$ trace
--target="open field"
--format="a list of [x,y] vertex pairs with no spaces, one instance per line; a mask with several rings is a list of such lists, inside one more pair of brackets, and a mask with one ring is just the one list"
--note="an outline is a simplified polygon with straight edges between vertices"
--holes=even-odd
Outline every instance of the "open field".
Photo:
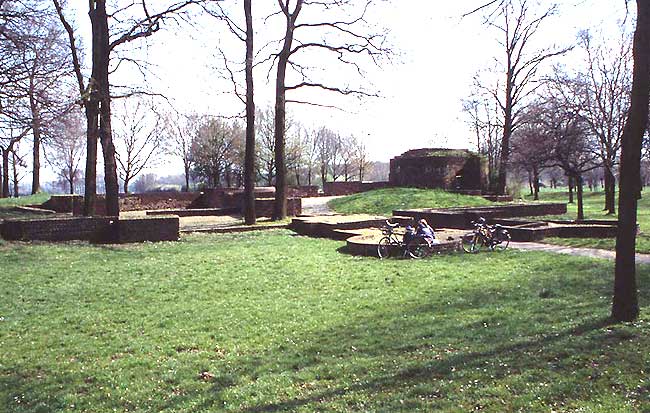
[[479,196],[472,196],[450,193],[443,190],[435,189],[401,188],[387,188],[355,194],[330,201],[327,205],[338,213],[349,214],[371,214],[391,216],[393,210],[400,209],[423,208],[444,208],[462,206],[476,206],[493,205],[495,204]]
[[642,319],[633,324],[607,325],[614,267],[609,261],[513,251],[436,257],[426,260],[383,260],[355,257],[338,252],[342,242],[301,237],[284,230],[240,234],[187,236],[180,243],[92,246],[85,244],[40,244],[6,243],[0,247],[0,349],[0,412],[134,411],[169,412],[362,411],[468,411],[511,412],[587,411],[591,412],[646,411],[650,398],[648,367],[650,363],[650,267],[638,267]]

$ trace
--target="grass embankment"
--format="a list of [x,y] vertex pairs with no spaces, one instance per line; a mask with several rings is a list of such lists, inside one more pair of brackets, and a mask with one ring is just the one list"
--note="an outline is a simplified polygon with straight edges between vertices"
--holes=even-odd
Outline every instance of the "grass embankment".
[[606,326],[612,288],[612,262],[583,258],[513,251],[436,257],[428,260],[381,260],[343,255],[336,251],[342,242],[293,236],[287,230],[241,234],[190,236],[181,242],[122,246],[8,243],[0,248],[3,269],[0,280],[0,412],[62,412],[163,411],[167,412],[356,411],[542,411],[643,411],[650,401],[647,367],[650,363],[650,267],[639,268],[640,301],[644,318],[633,325]]
[[444,208],[453,207],[495,205],[479,196],[471,196],[452,193],[437,189],[395,188],[382,189],[359,193],[344,197],[331,200],[327,205],[337,212],[345,214],[357,214],[361,213],[391,216],[393,210],[400,209],[429,208]]
[[[641,232],[637,237],[636,251],[640,253],[650,253],[650,198],[645,196],[639,200],[637,212],[637,219]],[[618,215],[608,215],[603,211],[605,196],[603,191],[585,191],[583,195],[585,219],[600,219],[616,221]],[[615,249],[615,238],[609,238],[603,239],[595,238],[546,238],[544,242],[553,244],[580,247],[599,248],[613,250]],[[540,201],[545,202],[567,202],[567,214],[558,216],[557,215],[546,217],[550,219],[567,219],[574,220],[577,216],[577,201],[574,196],[574,204],[568,204],[568,192],[565,187],[559,190],[546,189],[540,192]],[[527,195],[526,200],[530,202],[533,198]]]
[[0,219],[25,218],[38,218],[52,215],[33,213],[17,212],[12,210],[14,207],[19,206],[36,205],[41,204],[49,199],[51,195],[44,193],[38,193],[38,194],[26,196],[22,196],[17,198],[0,198]]

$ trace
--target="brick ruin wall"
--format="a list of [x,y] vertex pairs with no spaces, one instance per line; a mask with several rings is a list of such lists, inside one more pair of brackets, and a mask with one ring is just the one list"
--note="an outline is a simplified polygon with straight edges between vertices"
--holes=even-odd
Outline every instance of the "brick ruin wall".
[[323,184],[323,194],[326,196],[332,196],[349,195],[362,192],[389,187],[390,185],[388,181],[369,182],[357,181],[335,181],[333,182],[327,182]]
[[73,217],[30,220],[6,220],[0,223],[0,234],[3,239],[19,241],[49,241],[53,242],[78,240],[96,243],[124,243],[150,241],[176,241],[179,237],[179,220],[177,216],[162,216],[158,217],[119,219],[112,217]]
[[[394,186],[429,188],[440,188],[448,190],[483,190],[486,186],[486,180],[481,160],[479,156],[412,156],[408,157],[398,157],[391,159],[390,166],[389,183]],[[461,178],[456,178],[460,174]]]

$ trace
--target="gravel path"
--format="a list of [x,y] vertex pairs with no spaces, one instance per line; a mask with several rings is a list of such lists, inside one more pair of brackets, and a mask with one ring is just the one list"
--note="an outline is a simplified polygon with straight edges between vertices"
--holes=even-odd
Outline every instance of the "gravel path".
[[[541,251],[572,255],[614,260],[615,258],[615,252],[608,250],[588,248],[578,248],[555,245],[531,242],[511,242],[510,247],[521,250]],[[650,254],[640,254],[636,253],[636,262],[642,264],[650,264]]]

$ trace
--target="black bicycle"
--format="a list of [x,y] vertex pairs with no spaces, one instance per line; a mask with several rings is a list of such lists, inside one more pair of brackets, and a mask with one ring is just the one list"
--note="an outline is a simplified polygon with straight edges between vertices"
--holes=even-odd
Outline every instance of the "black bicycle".
[[384,235],[380,240],[377,246],[377,254],[380,259],[386,258],[390,256],[392,252],[399,251],[401,252],[402,257],[408,257],[416,259],[424,258],[432,254],[431,245],[422,237],[416,236],[407,243],[404,243],[402,238],[394,230],[399,227],[399,224],[393,224],[386,220],[386,225],[382,229],[382,234]]
[[475,228],[472,232],[465,234],[462,238],[462,247],[465,252],[470,253],[476,253],[484,246],[493,251],[502,251],[506,250],[511,239],[509,232],[499,224],[492,226],[486,224],[484,219],[480,218],[477,222],[471,221]]

